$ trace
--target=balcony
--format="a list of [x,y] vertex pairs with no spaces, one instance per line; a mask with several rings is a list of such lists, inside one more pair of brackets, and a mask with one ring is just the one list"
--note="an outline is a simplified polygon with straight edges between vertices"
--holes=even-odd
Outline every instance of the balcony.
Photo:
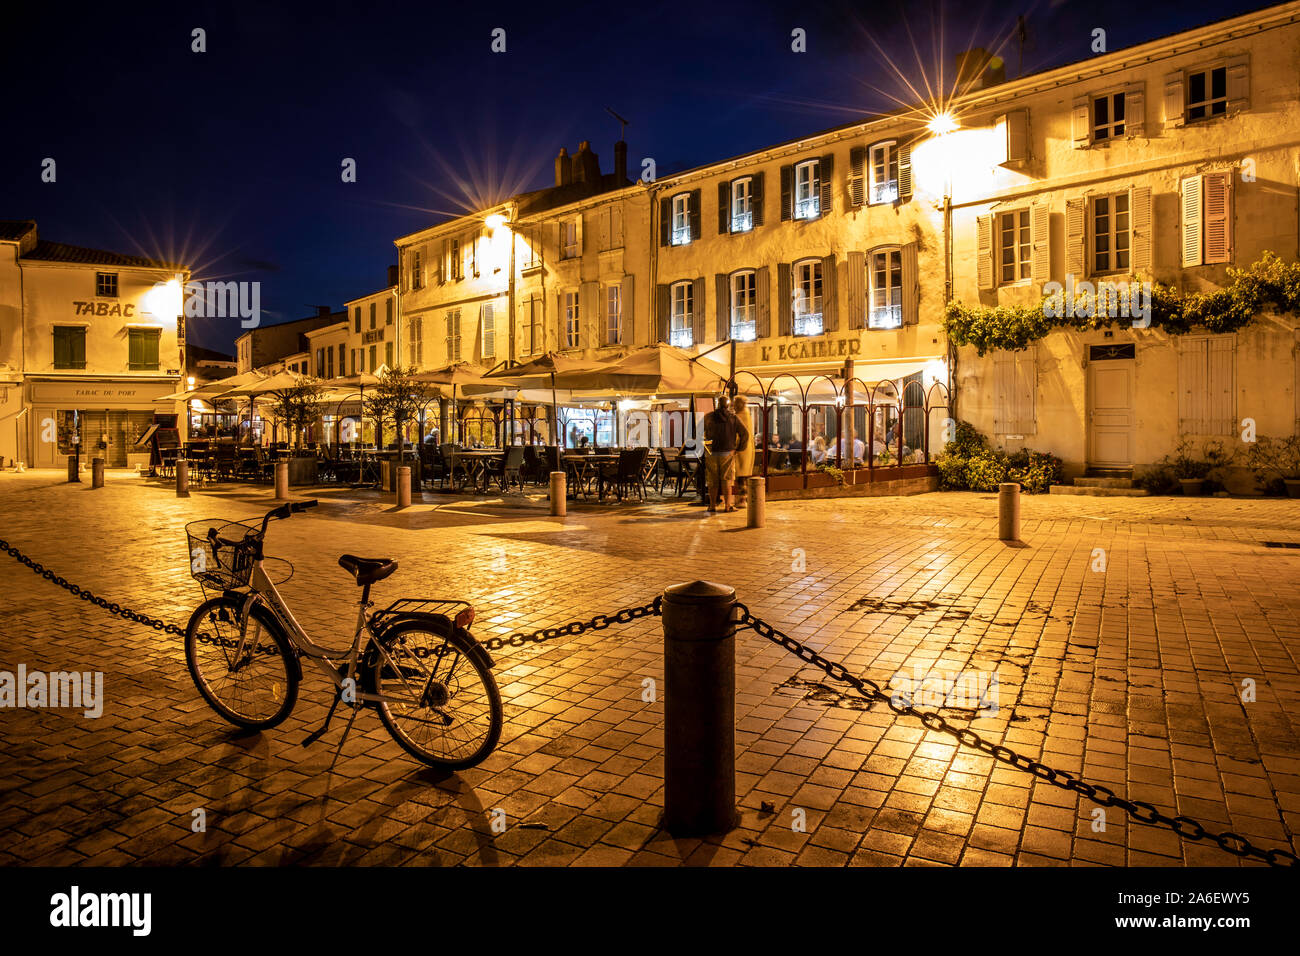
[[898,184],[896,180],[890,180],[885,182],[875,184],[872,188],[872,203],[878,204],[893,203],[899,199]]
[[756,322],[753,316],[752,310],[734,310],[730,330],[730,337],[736,341],[746,342],[756,340]]
[[868,327],[872,329],[891,329],[902,328],[902,318],[901,303],[887,306],[872,306],[868,321]]
[[739,233],[751,231],[753,227],[753,219],[752,212],[746,212],[733,215],[731,221],[731,233]]
[[674,328],[670,331],[669,344],[678,348],[688,348],[692,347],[694,343],[693,336],[692,318],[688,315],[682,320],[685,324],[685,328]]
[[806,199],[797,200],[795,204],[795,218],[799,220],[809,220],[818,218],[820,211],[819,197],[815,195]]
[[797,313],[794,318],[793,331],[794,335],[801,336],[820,335],[824,330],[823,317],[820,311],[813,312]]
[[691,241],[691,231],[689,226],[674,227],[671,232],[671,245],[676,246],[688,245]]

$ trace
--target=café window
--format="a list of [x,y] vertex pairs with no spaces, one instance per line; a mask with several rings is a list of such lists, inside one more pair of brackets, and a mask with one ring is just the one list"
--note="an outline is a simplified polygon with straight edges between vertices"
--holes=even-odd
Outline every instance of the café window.
[[566,259],[575,258],[580,255],[579,220],[575,218],[571,218],[561,223],[562,235],[562,243],[561,258]]
[[672,197],[671,244],[675,246],[689,244],[692,238],[690,210],[690,193],[683,193]]
[[84,369],[86,364],[85,353],[85,327],[74,327],[54,326],[53,333],[54,367],[58,369]]
[[96,295],[103,297],[118,297],[118,275],[114,273],[96,272]]
[[899,158],[896,141],[889,141],[871,146],[870,154],[870,200],[871,204],[890,203],[898,201]]
[[1031,258],[1030,213],[1028,209],[999,213],[997,219],[999,268],[999,281],[1004,285],[1031,278]]
[[1186,115],[1188,122],[1223,115],[1227,108],[1227,68],[1223,66],[1187,73]]
[[896,329],[902,327],[902,275],[901,252],[898,248],[873,252],[869,258],[869,306],[868,329]]
[[694,344],[693,325],[693,282],[683,281],[671,286],[669,344],[681,348],[690,347]]
[[823,333],[822,298],[822,259],[809,259],[795,264],[793,268],[794,276],[794,314],[793,331],[795,335],[817,335]]
[[1092,141],[1099,142],[1123,136],[1125,132],[1125,92],[1116,92],[1095,97],[1092,101]]
[[159,329],[128,329],[129,368],[133,370],[157,370],[159,366],[159,349],[161,333]]
[[623,316],[622,287],[617,284],[610,284],[606,290],[606,345],[618,345],[622,343],[622,320]]
[[731,310],[730,337],[737,341],[753,341],[756,337],[756,273],[752,271],[742,271],[732,275],[730,280]]
[[811,160],[796,165],[795,174],[794,219],[816,219],[820,213],[819,160]]

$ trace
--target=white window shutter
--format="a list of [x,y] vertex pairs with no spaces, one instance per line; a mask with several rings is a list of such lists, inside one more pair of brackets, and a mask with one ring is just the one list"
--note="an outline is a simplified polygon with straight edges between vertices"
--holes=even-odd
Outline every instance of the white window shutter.
[[1124,89],[1125,121],[1125,136],[1141,137],[1145,135],[1145,83],[1136,83]]
[[1200,435],[1206,432],[1207,405],[1208,337],[1185,338],[1181,343],[1178,356],[1179,421],[1178,426],[1180,435]]
[[1231,262],[1231,207],[1232,173],[1227,171],[1204,174],[1201,180],[1203,193],[1203,209],[1202,226],[1204,234],[1204,264]]
[[1182,70],[1166,75],[1164,82],[1164,126],[1166,130],[1183,126],[1185,111],[1185,79]]
[[1066,202],[1066,242],[1065,259],[1066,273],[1075,277],[1076,281],[1086,277],[1085,243],[1086,229],[1086,215],[1087,201],[1083,199],[1073,199]]
[[1031,277],[1035,283],[1047,283],[1051,277],[1050,234],[1050,207],[1046,201],[1034,204],[1031,210],[1031,244],[1032,248]]
[[993,218],[991,214],[977,217],[977,262],[978,284],[980,290],[988,290],[995,287],[993,252]]
[[1135,187],[1130,192],[1132,269],[1135,272],[1150,272],[1152,268],[1152,255],[1153,245],[1151,192],[1149,187]]
[[1198,176],[1191,176],[1181,179],[1181,228],[1182,266],[1200,266],[1203,262],[1202,241],[1202,178]]
[[1015,414],[1013,423],[1014,429],[1013,434],[1023,434],[1027,435],[1036,433],[1036,417],[1035,410],[1037,365],[1036,358],[1036,347],[1032,346],[1025,351],[1011,353],[1015,356],[1014,369],[1015,373],[1014,384]]
[[1005,165],[1021,165],[1027,162],[1029,158],[1028,119],[1028,109],[1017,109],[1009,112],[999,119],[1004,124],[1006,139],[1006,156]]
[[1226,67],[1226,89],[1228,101],[1227,108],[1229,112],[1247,109],[1249,105],[1249,58],[1247,54],[1228,60]]
[[1234,410],[1234,395],[1235,337],[1231,335],[1212,336],[1208,341],[1208,393],[1207,398],[1208,424],[1207,433],[1218,436],[1225,436],[1234,434],[1235,415]]
[[898,192],[899,202],[906,202],[911,199],[913,192],[913,178],[910,142],[904,142],[897,145],[899,167]]
[[584,215],[580,213],[576,216],[576,231],[577,255],[582,256],[584,251],[583,242],[583,235]]
[[994,361],[994,435],[1013,433],[1015,381],[1015,362],[1013,352],[999,351],[996,355]]
[[600,308],[599,297],[600,285],[593,280],[581,284],[579,304],[579,341],[576,347],[583,348],[593,347],[599,341],[598,328],[604,310]]
[[620,304],[621,309],[620,328],[621,342],[626,343],[632,343],[636,341],[634,334],[635,330],[634,293],[634,275],[628,274],[621,279]]
[[1074,98],[1071,111],[1071,137],[1074,148],[1085,148],[1091,144],[1091,130],[1090,99],[1085,96]]
[[482,357],[486,360],[495,360],[495,307],[492,302],[482,303],[481,310],[481,317]]

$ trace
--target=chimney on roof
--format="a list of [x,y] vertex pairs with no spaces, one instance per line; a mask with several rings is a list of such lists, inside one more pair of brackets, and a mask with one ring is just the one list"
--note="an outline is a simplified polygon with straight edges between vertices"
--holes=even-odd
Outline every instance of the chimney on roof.
[[555,184],[557,187],[567,185],[572,182],[572,170],[570,158],[566,148],[562,146],[555,161]]
[[591,150],[590,141],[581,141],[578,152],[572,158],[573,172],[573,181],[596,185],[600,179],[600,169],[597,155]]
[[387,273],[388,287],[391,288],[398,285],[398,265],[389,265],[387,268]]
[[325,305],[317,305],[317,316],[327,316],[332,314],[332,310],[331,306]]
[[955,61],[957,76],[957,90],[959,94],[985,89],[1005,82],[1005,64],[1002,58],[978,47],[956,54]]
[[627,165],[627,144],[622,138],[614,145],[614,172],[616,184],[620,186],[626,182],[628,170]]

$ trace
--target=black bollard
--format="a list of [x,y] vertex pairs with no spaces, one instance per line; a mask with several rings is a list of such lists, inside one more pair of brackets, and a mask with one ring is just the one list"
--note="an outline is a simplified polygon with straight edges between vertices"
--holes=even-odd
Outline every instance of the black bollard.
[[736,826],[735,761],[735,589],[722,585],[698,581],[669,587],[663,594],[662,613],[664,634],[665,782],[664,827],[677,837],[726,832]]

